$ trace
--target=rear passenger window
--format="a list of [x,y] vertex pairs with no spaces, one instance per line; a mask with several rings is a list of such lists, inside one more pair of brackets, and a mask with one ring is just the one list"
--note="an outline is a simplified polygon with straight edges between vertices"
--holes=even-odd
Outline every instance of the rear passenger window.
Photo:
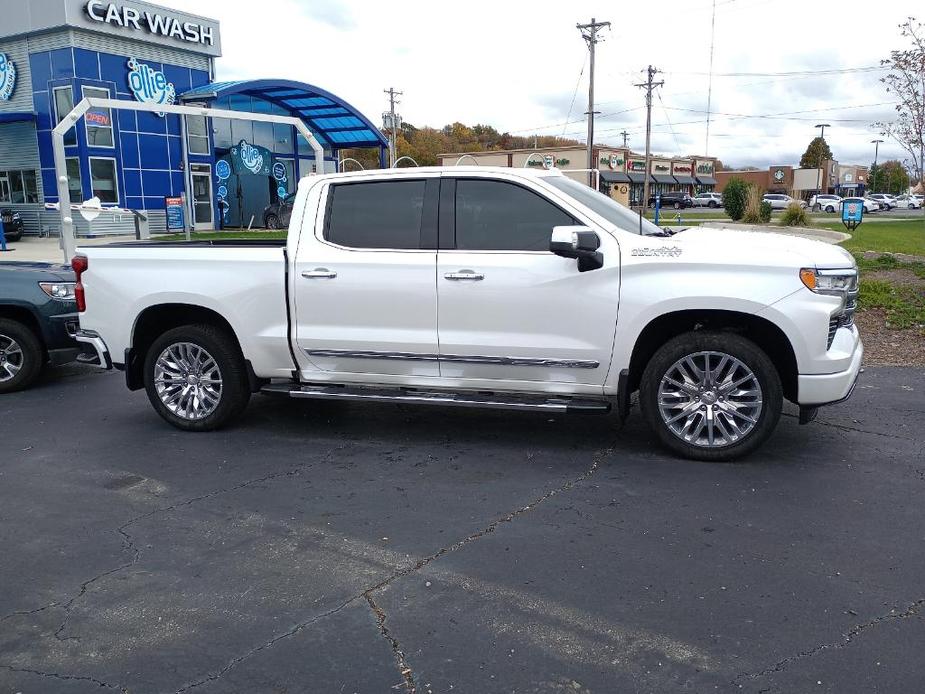
[[537,194],[513,184],[501,181],[458,179],[456,189],[456,248],[462,250],[501,250],[548,251],[553,227],[577,224],[574,218],[549,201]]
[[332,186],[328,219],[323,237],[332,243],[351,248],[400,249],[419,249],[425,190],[425,180],[395,181],[340,184]]

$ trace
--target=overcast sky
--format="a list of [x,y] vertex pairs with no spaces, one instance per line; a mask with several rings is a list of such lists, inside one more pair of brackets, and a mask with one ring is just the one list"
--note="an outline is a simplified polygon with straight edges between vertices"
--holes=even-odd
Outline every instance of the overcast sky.
[[[388,101],[382,90],[392,85],[404,92],[399,112],[410,124],[440,127],[450,122],[485,123],[516,134],[557,134],[585,140],[588,78],[587,49],[574,24],[595,18],[613,23],[597,50],[597,143],[621,144],[624,127],[630,134],[630,147],[644,149],[644,93],[631,85],[643,81],[647,63],[660,68],[665,84],[653,101],[653,152],[665,154],[705,154],[712,0],[661,0],[644,2],[511,0],[453,2],[405,0],[399,3],[356,0],[265,0],[243,3],[214,0],[159,0],[162,4],[216,18],[221,22],[224,56],[217,61],[217,79],[286,77],[315,84],[346,99],[378,124]],[[873,9],[857,0],[838,3],[788,0],[716,0],[716,11],[709,154],[721,158],[727,166],[795,164],[821,122],[831,123],[824,134],[839,162],[868,164],[873,158],[873,121],[893,118],[893,100],[878,81],[881,71],[826,75],[770,75],[774,73],[872,67],[902,43],[897,28],[916,3],[882,0]],[[895,142],[881,145],[880,160],[903,156]],[[733,77],[728,73],[763,73]]]

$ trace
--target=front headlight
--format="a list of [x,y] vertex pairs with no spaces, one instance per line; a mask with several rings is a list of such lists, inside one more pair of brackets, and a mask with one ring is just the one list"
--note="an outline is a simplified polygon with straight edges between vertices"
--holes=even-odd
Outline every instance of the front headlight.
[[53,299],[64,302],[75,302],[75,282],[40,282],[39,285],[44,293]]
[[801,268],[800,273],[800,279],[807,288],[816,293],[844,297],[857,286],[857,269],[829,269]]

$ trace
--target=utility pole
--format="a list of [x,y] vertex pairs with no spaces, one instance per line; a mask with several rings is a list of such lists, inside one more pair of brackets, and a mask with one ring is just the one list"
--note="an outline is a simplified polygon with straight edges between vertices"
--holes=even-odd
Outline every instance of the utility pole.
[[709,137],[711,114],[712,86],[714,49],[715,31],[715,20],[716,0],[713,0],[712,6],[711,27],[711,35],[709,59],[709,78],[708,85],[705,148],[704,155],[709,156]]
[[652,94],[654,89],[664,85],[664,80],[656,82],[652,81],[659,70],[650,64],[647,69],[647,81],[644,83],[638,83],[633,86],[635,86],[646,89],[646,105],[647,111],[646,120],[645,165],[644,184],[642,205],[640,209],[640,229],[641,229],[643,214],[649,198],[650,166],[651,155],[650,150],[651,128]]
[[[877,169],[878,156],[879,144],[885,140],[879,139],[875,139],[870,142],[875,144],[875,155],[872,169],[871,173],[879,178],[879,172]],[[873,193],[877,192],[875,188],[869,192]],[[874,181],[869,181],[869,183],[873,183],[877,180],[875,177]],[[873,184],[871,187],[874,188]]]
[[[590,50],[590,60],[588,106],[587,169],[596,169],[593,150],[594,130],[594,96],[595,46],[599,40],[597,34],[600,29],[610,27],[610,21],[598,22],[593,16],[589,24],[575,24]],[[588,185],[593,186],[593,171],[588,171]]]
[[[818,178],[817,193],[821,193],[823,173],[823,160],[820,158],[818,162],[819,171]],[[820,135],[820,139],[824,142],[824,132],[826,127],[831,127],[831,125],[826,123],[822,123],[820,124],[816,124],[814,127],[821,129]],[[821,151],[819,156],[821,157]]]
[[391,87],[382,91],[389,95],[389,111],[383,114],[384,123],[390,134],[389,138],[390,166],[394,165],[397,157],[396,152],[396,130],[400,127],[400,123],[396,123],[400,119],[395,112],[395,105],[400,102],[395,98],[404,92],[397,91]]
[[627,146],[628,138],[629,134],[626,130],[622,130],[620,134],[622,136],[623,140],[623,147],[626,148]]

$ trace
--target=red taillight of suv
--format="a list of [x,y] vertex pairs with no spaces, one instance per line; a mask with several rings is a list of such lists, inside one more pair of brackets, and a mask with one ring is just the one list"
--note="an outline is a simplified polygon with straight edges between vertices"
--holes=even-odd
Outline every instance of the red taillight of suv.
[[84,312],[86,309],[86,303],[84,289],[81,279],[82,273],[88,269],[88,258],[85,256],[78,255],[73,257],[71,262],[71,266],[76,276],[75,296],[78,312]]

